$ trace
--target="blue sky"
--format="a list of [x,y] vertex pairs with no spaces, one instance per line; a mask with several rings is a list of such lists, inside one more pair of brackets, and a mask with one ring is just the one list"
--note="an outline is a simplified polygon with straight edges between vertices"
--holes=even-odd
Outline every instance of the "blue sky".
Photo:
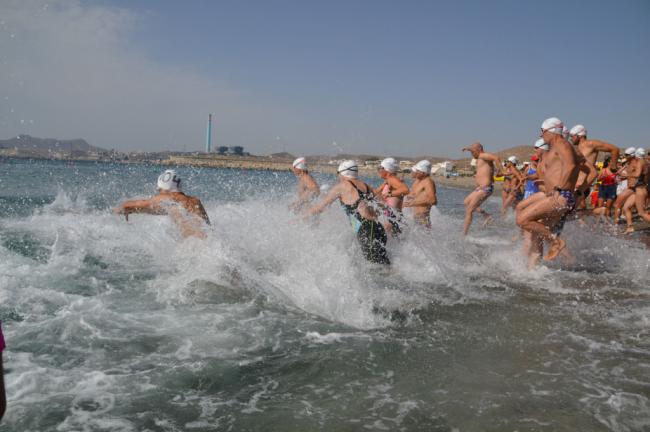
[[[135,74],[93,71],[91,59],[82,64],[87,76],[101,76],[107,86],[92,82],[93,103],[84,102],[83,127],[76,123],[74,105],[57,115],[56,125],[48,125],[47,115],[38,114],[39,95],[28,97],[34,104],[0,118],[0,126],[14,134],[32,126],[31,134],[81,136],[98,145],[127,149],[198,149],[202,147],[206,112],[215,112],[215,139],[218,144],[245,146],[250,152],[263,154],[281,150],[309,154],[333,153],[339,147],[349,152],[401,155],[458,155],[458,148],[479,139],[491,150],[534,142],[541,120],[556,115],[570,125],[584,123],[592,137],[608,140],[620,146],[650,146],[647,120],[650,116],[650,7],[648,0],[611,2],[596,1],[534,2],[510,1],[417,2],[377,1],[141,1],[49,1],[48,17],[70,28],[50,31],[49,37],[96,39],[97,49],[87,46],[76,52],[57,43],[60,57],[74,59],[73,63],[109,51],[112,65],[125,62],[124,70],[138,70]],[[118,103],[114,94],[125,83],[130,90],[119,99],[139,101],[129,114],[129,103]],[[96,116],[117,116],[109,128],[92,119]],[[22,90],[9,85],[13,100],[20,98]],[[0,26],[0,35],[17,30]],[[57,90],[57,98],[69,99],[63,90]],[[83,38],[94,26],[100,31]],[[42,8],[44,2],[26,2]],[[11,6],[20,10],[23,1]],[[10,54],[7,61],[19,61]]]

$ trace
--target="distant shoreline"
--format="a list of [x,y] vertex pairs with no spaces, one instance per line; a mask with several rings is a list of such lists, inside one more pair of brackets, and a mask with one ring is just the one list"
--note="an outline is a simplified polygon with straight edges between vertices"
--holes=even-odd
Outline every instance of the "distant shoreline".
[[[222,169],[234,169],[287,172],[291,170],[293,161],[251,156],[216,156],[208,158],[181,157],[173,156],[166,160],[108,160],[83,158],[63,159],[57,159],[26,157],[3,157],[8,160],[47,160],[61,162],[102,163],[128,165],[155,165],[163,167],[172,166],[183,166]],[[475,185],[473,177],[461,176],[452,176],[448,178],[443,176],[432,176],[435,183],[443,186],[464,189],[473,189]],[[313,163],[309,165],[312,172],[336,175],[336,165]],[[374,168],[360,166],[360,175],[370,177],[377,176]],[[495,187],[500,188],[500,182],[495,182]]]

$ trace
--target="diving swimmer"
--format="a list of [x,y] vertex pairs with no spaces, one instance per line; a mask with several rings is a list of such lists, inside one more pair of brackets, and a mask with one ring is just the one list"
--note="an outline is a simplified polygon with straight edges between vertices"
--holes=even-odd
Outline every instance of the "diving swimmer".
[[292,163],[292,171],[298,179],[296,198],[290,206],[291,209],[295,212],[299,212],[310,204],[313,200],[317,198],[320,192],[320,188],[314,178],[310,174],[304,157],[299,157]]
[[371,262],[383,264],[390,264],[386,249],[387,236],[383,227],[377,220],[377,214],[373,207],[375,197],[372,188],[358,178],[358,164],[351,160],[346,160],[339,165],[337,172],[339,176],[339,182],[330,188],[328,192],[321,201],[306,211],[306,216],[312,216],[322,212],[335,201],[338,200],[349,219],[365,258]]
[[179,228],[183,237],[192,236],[205,239],[206,235],[203,230],[204,224],[211,225],[204,207],[199,199],[185,194],[181,190],[181,179],[174,170],[167,170],[158,177],[157,185],[160,193],[148,199],[129,200],[114,209],[114,213],[125,215],[128,222],[128,215],[134,213],[141,213],[161,215],[169,215]]
[[420,225],[431,229],[430,214],[431,207],[437,204],[436,188],[435,184],[430,175],[431,169],[431,163],[426,160],[421,160],[412,167],[411,175],[414,180],[410,193],[405,197],[403,207],[411,208],[414,220]]
[[480,209],[480,205],[493,193],[494,186],[493,186],[495,170],[495,165],[499,171],[502,165],[500,159],[495,155],[484,151],[482,144],[476,142],[461,151],[470,151],[473,158],[477,160],[475,180],[476,184],[476,188],[464,199],[465,211],[463,234],[467,235],[472,222],[473,214],[476,211],[482,213],[486,220],[486,222],[490,220],[490,215],[484,211]]

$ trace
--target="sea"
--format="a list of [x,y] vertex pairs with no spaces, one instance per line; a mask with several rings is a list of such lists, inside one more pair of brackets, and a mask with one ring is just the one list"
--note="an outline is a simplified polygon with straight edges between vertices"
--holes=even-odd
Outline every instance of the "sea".
[[[527,271],[512,214],[483,229],[477,219],[468,238],[461,237],[464,190],[438,187],[439,205],[432,210],[433,229],[426,231],[408,223],[401,238],[389,240],[390,268],[365,262],[342,210],[335,204],[315,220],[306,221],[287,210],[297,182],[290,172],[177,167],[185,192],[202,199],[213,224],[206,239],[183,238],[167,216],[132,215],[128,222],[110,211],[126,198],[154,195],[160,166],[17,160],[0,161],[0,316],[7,344],[3,359],[8,406],[0,431],[161,431],[650,431],[650,251],[637,237],[625,238],[589,223],[569,222],[563,235],[574,258]],[[484,207],[497,215],[500,198],[494,195]],[[315,174],[319,184],[334,184],[335,177]]]

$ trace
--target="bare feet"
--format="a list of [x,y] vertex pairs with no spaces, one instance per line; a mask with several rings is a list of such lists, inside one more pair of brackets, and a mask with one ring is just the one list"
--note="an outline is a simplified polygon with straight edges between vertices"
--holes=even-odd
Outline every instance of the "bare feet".
[[553,240],[549,249],[546,255],[544,256],[544,260],[549,261],[554,260],[559,254],[566,246],[566,243],[560,238],[558,237]]
[[486,213],[484,215],[484,221],[482,226],[484,227],[484,228],[488,226],[493,222],[493,218],[490,214]]
[[628,226],[624,232],[624,234],[630,234],[634,232],[635,231],[634,227],[630,226],[629,227]]

